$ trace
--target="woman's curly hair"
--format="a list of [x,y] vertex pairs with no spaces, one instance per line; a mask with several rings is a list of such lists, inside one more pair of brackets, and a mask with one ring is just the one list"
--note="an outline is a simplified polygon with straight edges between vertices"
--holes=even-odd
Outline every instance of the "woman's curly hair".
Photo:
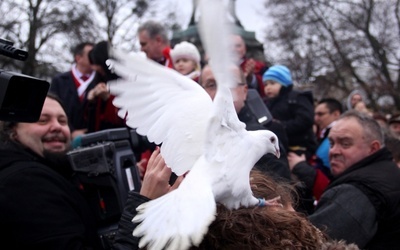
[[[284,209],[270,209],[273,207],[260,207],[242,208],[235,210],[231,210],[220,204],[217,207],[217,216],[210,226],[208,232],[204,238],[198,249],[294,249],[321,249],[323,243],[327,240],[326,236],[310,223],[305,216],[292,210]],[[287,186],[283,183],[278,183],[268,176],[258,171],[253,170],[251,173],[251,183],[253,192],[256,197],[263,197],[266,199],[271,199],[280,196],[282,204],[285,208],[292,204],[291,187]]]

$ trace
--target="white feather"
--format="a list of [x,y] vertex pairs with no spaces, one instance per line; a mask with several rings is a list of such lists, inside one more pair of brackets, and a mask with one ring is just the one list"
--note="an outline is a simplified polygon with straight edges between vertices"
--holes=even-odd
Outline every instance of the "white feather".
[[181,175],[188,171],[203,152],[205,132],[212,106],[212,100],[203,89],[193,81],[175,71],[162,66],[137,54],[130,55],[114,50],[112,55],[119,59],[112,62],[113,68],[123,79],[110,84],[110,91],[116,96],[113,103],[116,107],[120,108],[119,115],[124,118],[127,112],[127,125],[133,128],[137,128],[137,133],[148,136],[148,140],[159,145],[162,141],[161,152],[167,164],[177,175]]
[[217,201],[232,209],[257,205],[259,201],[252,194],[249,182],[249,172],[257,161],[267,152],[277,153],[279,150],[277,137],[271,131],[246,131],[243,123],[239,121],[234,107],[230,88],[235,86],[231,69],[230,33],[225,18],[226,12],[221,0],[200,0],[201,15],[200,32],[203,44],[210,59],[210,65],[218,85],[217,93],[213,102],[199,85],[176,72],[137,55],[130,56],[122,52],[114,51],[113,56],[117,59],[111,62],[115,71],[122,79],[110,85],[110,92],[115,95],[114,105],[120,108],[119,115],[124,118],[127,112],[127,124],[156,143],[162,143],[161,153],[167,164],[176,173],[180,175],[190,170],[178,189],[138,207],[138,213],[132,220],[139,224],[132,234],[141,238],[140,247],[147,246],[148,249],[187,249],[192,245],[199,245],[215,216]]

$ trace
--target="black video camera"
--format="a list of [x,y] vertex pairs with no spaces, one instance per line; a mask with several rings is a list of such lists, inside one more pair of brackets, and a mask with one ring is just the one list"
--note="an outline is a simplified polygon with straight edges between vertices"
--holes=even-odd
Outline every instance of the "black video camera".
[[[21,74],[10,72],[0,69],[0,120],[22,122],[35,122],[39,119],[42,109],[50,84],[46,81],[29,76]],[[0,39],[0,54],[18,60],[25,60],[29,57],[27,52],[13,47],[13,43],[4,39]]]
[[74,171],[74,181],[80,189],[88,202],[96,218],[99,237],[101,238],[104,249],[111,249],[121,215],[127,199],[129,191],[134,190],[139,192],[141,187],[141,181],[139,172],[136,166],[136,159],[132,148],[135,148],[138,140],[136,132],[127,128],[115,128],[96,132],[83,135],[80,139],[80,146],[67,153],[69,160]]

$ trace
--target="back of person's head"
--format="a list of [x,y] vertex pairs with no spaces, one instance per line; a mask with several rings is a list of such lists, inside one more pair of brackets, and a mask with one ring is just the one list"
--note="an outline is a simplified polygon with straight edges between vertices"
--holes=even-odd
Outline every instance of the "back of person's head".
[[143,31],[146,31],[150,39],[154,39],[156,36],[160,36],[160,37],[165,44],[168,44],[169,42],[167,31],[165,27],[160,23],[152,20],[148,20],[150,21],[145,22],[139,26],[138,30],[138,34],[139,33]]
[[101,41],[97,43],[90,52],[89,55],[89,59],[91,64],[99,65],[103,65],[108,58],[109,44],[107,41]]
[[109,59],[109,50],[110,46],[109,42],[105,41],[101,41],[94,45],[93,49],[89,52],[89,60],[92,65],[97,65],[101,67],[103,76],[105,81],[114,80],[112,79],[117,79],[118,77],[116,74],[112,73],[108,66],[106,64],[106,60]]
[[[242,208],[234,210],[230,210],[222,205],[217,205],[217,217],[211,224],[207,233],[199,247],[194,249],[295,249],[320,249],[322,242],[326,239],[324,235],[308,221],[306,217],[289,209],[281,208],[276,209],[274,206]],[[275,182],[273,178],[268,176],[257,170],[252,170],[250,183],[255,196],[270,199],[280,195],[282,204],[291,204],[292,200],[289,190],[280,183]]]
[[325,239],[324,235],[316,228],[303,216],[295,212],[284,210],[271,210],[267,208],[240,208],[236,210],[230,210],[221,205],[217,205],[217,215],[215,221],[210,225],[209,230],[198,249],[225,249],[229,250],[234,249],[320,249],[321,244]]
[[377,140],[383,147],[384,143],[384,134],[379,124],[378,123],[372,116],[362,112],[360,112],[353,110],[349,110],[342,114],[339,120],[348,119],[355,119],[359,124],[362,127],[363,131],[364,138],[366,142],[371,142],[375,140]]
[[262,81],[264,82],[270,80],[278,83],[285,87],[287,87],[293,85],[291,74],[290,70],[285,66],[283,65],[275,65],[268,68],[268,70],[263,74]]
[[200,70],[201,69],[201,65],[200,63],[201,59],[200,54],[196,46],[190,42],[184,41],[175,45],[173,49],[171,50],[170,55],[174,64],[175,64],[178,59],[182,59],[183,58],[193,60],[196,64],[196,70]]
[[96,43],[93,47],[93,48],[89,53],[89,58],[90,64],[100,66],[101,70],[101,73],[99,72],[103,77],[103,80],[107,82],[108,81],[113,80],[119,78],[118,75],[117,75],[110,70],[106,63],[107,59],[109,59],[110,55],[109,56],[110,46],[111,46],[109,42],[105,41],[103,41]]
[[317,103],[320,104],[325,104],[328,109],[330,113],[337,111],[341,114],[343,113],[343,107],[341,103],[341,102],[334,98],[323,98]]

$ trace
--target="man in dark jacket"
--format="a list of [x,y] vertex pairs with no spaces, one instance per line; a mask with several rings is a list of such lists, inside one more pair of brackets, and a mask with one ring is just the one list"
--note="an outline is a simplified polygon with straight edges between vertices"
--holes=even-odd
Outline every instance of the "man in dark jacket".
[[92,43],[84,42],[76,46],[73,51],[74,63],[72,66],[71,70],[57,75],[53,78],[50,87],[50,91],[58,96],[62,101],[66,109],[66,113],[68,117],[71,129],[72,137],[86,133],[88,125],[88,118],[86,113],[86,109],[88,104],[87,96],[90,90],[94,88],[99,81],[99,77],[93,69],[89,61],[88,55],[94,46]]
[[3,126],[0,153],[0,219],[1,223],[0,236],[2,244],[10,249],[101,249],[101,245],[96,232],[95,221],[86,201],[76,188],[69,182],[72,172],[66,159],[65,154],[70,146],[71,136],[66,113],[61,104],[55,96],[49,95],[45,101],[39,121],[35,123],[4,123]]
[[361,249],[397,249],[400,245],[400,195],[400,170],[392,160],[391,154],[384,146],[384,139],[379,124],[369,116],[355,111],[349,111],[342,115],[332,127],[328,136],[331,146],[329,154],[332,174],[334,178],[323,194],[313,215],[309,216],[313,224],[322,229],[326,227],[328,235],[335,239],[343,239],[350,243],[356,243]]

